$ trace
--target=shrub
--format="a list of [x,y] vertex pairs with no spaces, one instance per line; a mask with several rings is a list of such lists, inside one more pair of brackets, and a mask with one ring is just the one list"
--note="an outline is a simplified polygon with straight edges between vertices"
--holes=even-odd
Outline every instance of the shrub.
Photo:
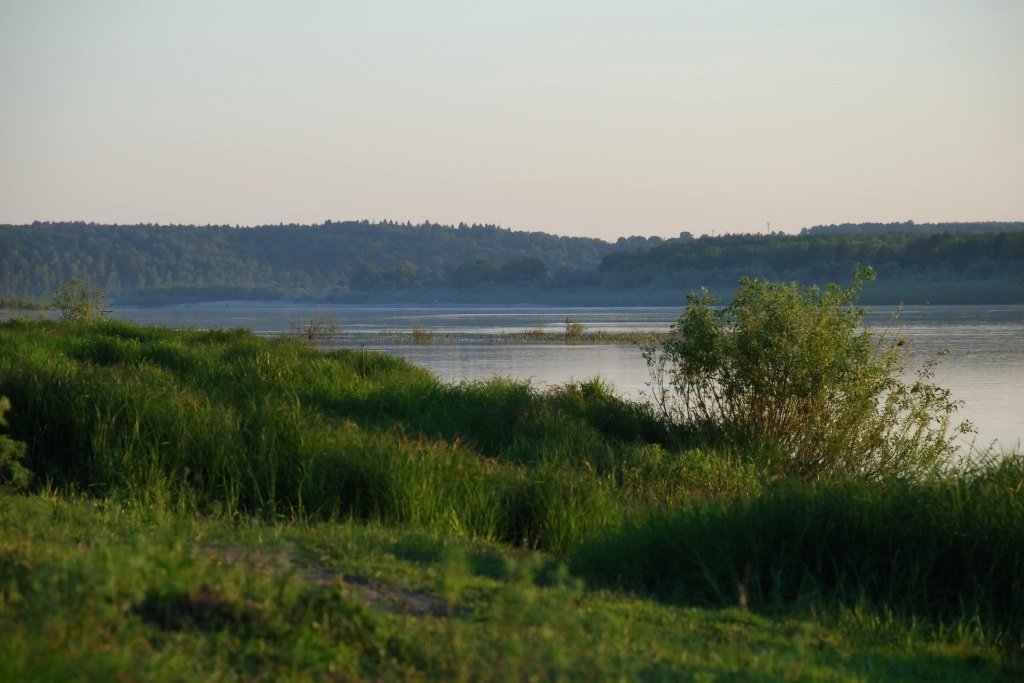
[[61,321],[89,322],[105,316],[104,303],[105,297],[102,291],[89,279],[82,280],[77,278],[69,281],[61,286],[54,294],[52,302],[53,306],[61,312]]
[[[26,448],[25,444],[14,440],[5,434],[0,434],[0,489],[7,488],[15,490],[23,488],[29,483],[30,473],[20,462],[24,456]],[[6,396],[0,396],[0,427],[6,427],[5,414],[10,410],[10,403]]]
[[[721,308],[707,291],[691,295],[669,338],[644,350],[652,375],[656,403],[667,416],[698,429],[712,431],[740,444],[783,473],[809,479],[841,475],[878,479],[916,476],[948,460],[955,449],[949,421],[959,405],[946,390],[930,383],[937,357],[924,363],[910,382],[906,381],[911,351],[902,339],[876,335],[863,326],[863,310],[854,304],[864,282],[874,278],[872,269],[858,270],[849,289],[830,284],[826,289],[742,278],[734,302]],[[970,425],[964,422],[955,431],[970,431]]]

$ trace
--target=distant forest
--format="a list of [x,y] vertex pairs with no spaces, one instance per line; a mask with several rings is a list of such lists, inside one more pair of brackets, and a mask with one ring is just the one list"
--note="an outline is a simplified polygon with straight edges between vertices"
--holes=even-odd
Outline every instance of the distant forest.
[[688,292],[705,286],[727,299],[742,275],[808,283],[847,282],[856,265],[872,265],[880,277],[863,293],[865,303],[1024,303],[1024,223],[851,224],[810,227],[798,235],[772,234],[664,238],[628,237],[613,241],[514,231],[491,225],[443,225],[327,221],[322,224],[247,227],[215,226],[103,225],[83,222],[0,226],[0,299],[46,301],[64,281],[87,277],[116,303],[159,304],[221,300],[293,300],[350,303],[522,303],[574,305],[680,305]]

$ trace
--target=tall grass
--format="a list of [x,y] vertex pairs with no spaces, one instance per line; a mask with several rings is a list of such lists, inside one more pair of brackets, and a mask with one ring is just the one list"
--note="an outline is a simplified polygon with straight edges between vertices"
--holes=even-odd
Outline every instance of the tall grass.
[[36,486],[130,499],[146,506],[267,518],[372,520],[543,549],[571,559],[574,571],[596,584],[618,586],[681,602],[765,606],[787,603],[872,604],[905,615],[967,624],[972,620],[1020,636],[1024,615],[1024,461],[1017,455],[970,471],[892,482],[825,480],[812,484],[777,479],[770,455],[713,442],[713,434],[667,422],[648,407],[623,400],[599,379],[543,391],[509,379],[448,384],[396,357],[345,350],[322,353],[295,339],[261,339],[243,330],[200,332],[141,327],[115,321],[74,324],[21,320],[0,324],[0,395],[10,397],[9,438],[27,445],[23,460]]
[[644,445],[645,431],[657,436],[658,425],[638,411],[598,386],[541,395],[528,385],[507,380],[446,386],[424,371],[387,356],[343,351],[321,354],[292,339],[263,340],[243,331],[177,332],[104,321],[89,325],[24,322],[0,326],[0,390],[11,397],[13,434],[28,444],[27,464],[40,482],[97,493],[172,500],[202,510],[219,509],[236,514],[363,518],[444,528],[471,535],[564,552],[602,526],[620,521],[627,506],[620,485],[624,464]]
[[793,602],[879,606],[900,616],[933,618],[941,622],[978,623],[986,628],[1007,630],[1017,648],[1024,644],[1024,460],[1019,454],[950,476],[883,487],[864,482],[833,483],[824,487],[790,483],[754,498],[690,506],[625,525],[579,549],[573,566],[595,583],[642,591],[677,602],[768,607]]

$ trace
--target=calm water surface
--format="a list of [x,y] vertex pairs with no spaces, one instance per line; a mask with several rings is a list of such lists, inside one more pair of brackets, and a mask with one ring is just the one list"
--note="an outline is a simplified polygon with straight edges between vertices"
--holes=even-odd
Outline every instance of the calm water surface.
[[[145,324],[159,324],[179,328],[248,328],[261,335],[278,335],[315,314],[340,324],[344,334],[333,346],[375,349],[398,355],[425,367],[446,380],[478,379],[497,375],[529,380],[540,387],[601,375],[626,396],[641,397],[647,388],[648,371],[638,349],[632,345],[491,344],[475,336],[540,328],[551,331],[563,331],[566,318],[584,324],[588,330],[667,330],[680,312],[680,308],[417,308],[352,306],[256,305],[248,303],[219,303],[148,308],[115,307],[111,316]],[[911,342],[919,360],[947,348],[949,353],[937,370],[936,380],[966,404],[960,414],[978,428],[977,445],[1012,448],[1024,441],[1024,306],[923,306],[904,308],[895,324],[891,322],[891,308],[875,307],[866,319],[872,328],[894,327]],[[434,333],[458,335],[460,342],[425,345],[380,345],[374,335],[381,332],[410,332],[415,326]]]

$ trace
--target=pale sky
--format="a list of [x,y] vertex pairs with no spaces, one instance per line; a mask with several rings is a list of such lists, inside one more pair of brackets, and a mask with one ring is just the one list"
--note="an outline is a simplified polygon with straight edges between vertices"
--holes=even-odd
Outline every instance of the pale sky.
[[1024,211],[1024,0],[749,1],[727,0],[534,1],[370,0],[217,1],[0,0],[0,223],[78,219],[100,222],[260,224],[352,219],[495,223],[515,229],[600,237],[722,232],[792,231],[814,224],[871,221],[1023,220]]

